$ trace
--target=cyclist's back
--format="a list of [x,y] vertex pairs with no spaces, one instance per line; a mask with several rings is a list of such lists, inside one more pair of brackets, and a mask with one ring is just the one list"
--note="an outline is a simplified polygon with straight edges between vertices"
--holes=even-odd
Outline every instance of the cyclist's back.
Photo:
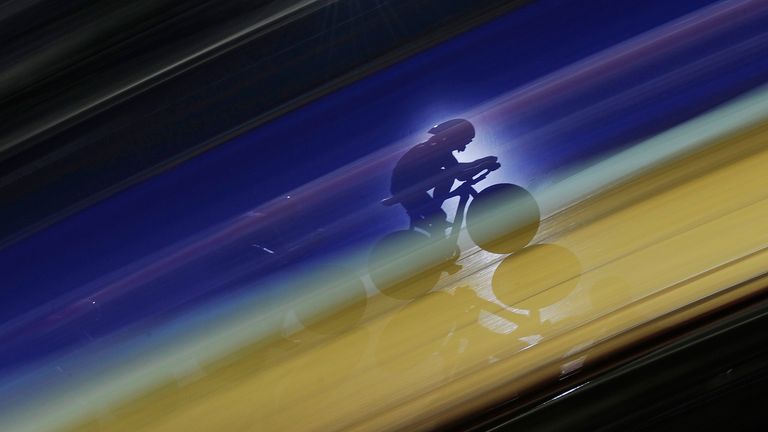
[[447,180],[452,183],[453,179],[443,179],[445,169],[455,166],[458,162],[449,149],[442,148],[436,143],[428,141],[415,146],[403,155],[394,169],[391,184],[391,194],[399,196],[407,209],[406,201],[419,200],[430,197],[426,192]]

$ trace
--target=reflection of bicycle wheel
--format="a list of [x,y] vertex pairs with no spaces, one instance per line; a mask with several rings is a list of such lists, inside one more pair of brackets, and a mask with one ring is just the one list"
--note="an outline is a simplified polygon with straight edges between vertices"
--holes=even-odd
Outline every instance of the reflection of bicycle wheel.
[[335,334],[348,329],[357,324],[364,314],[367,303],[367,294],[362,280],[351,272],[341,268],[325,267],[312,272],[312,283],[315,285],[309,297],[303,299],[294,310],[295,315],[305,327],[312,331],[323,334]]
[[522,187],[511,184],[496,184],[485,189],[478,193],[471,202],[466,217],[468,233],[474,242],[483,249],[494,253],[503,254],[516,252],[526,246],[533,238],[538,230],[540,219],[540,211],[538,205],[532,195]]
[[386,236],[375,245],[369,260],[369,272],[372,280],[379,290],[386,295],[399,299],[412,299],[428,292],[436,285],[441,273],[441,268],[453,253],[453,247],[449,247],[442,241],[435,241],[425,234],[410,230],[404,230],[392,233]]
[[442,363],[442,373],[450,375],[469,365],[476,365],[478,361],[484,361],[495,354],[502,352],[507,355],[530,345],[520,338],[537,335],[539,330],[536,320],[528,316],[511,313],[496,303],[481,298],[469,287],[456,287],[454,294],[441,291],[432,292],[407,305],[395,314],[380,333],[373,353],[381,369],[388,372],[406,372],[437,354]]
[[552,244],[537,244],[509,256],[499,264],[492,278],[492,286],[494,294],[500,301],[507,305],[529,310],[537,310],[559,302],[572,293],[580,281],[582,270],[581,265],[576,255],[564,247]]

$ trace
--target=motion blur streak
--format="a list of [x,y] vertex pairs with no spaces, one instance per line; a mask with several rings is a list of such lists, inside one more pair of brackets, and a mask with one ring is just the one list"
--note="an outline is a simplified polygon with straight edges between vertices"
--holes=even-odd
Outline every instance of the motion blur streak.
[[[767,181],[761,167],[768,162],[766,115],[757,123],[745,114],[759,112],[768,99],[763,89],[703,117],[720,119],[723,123],[709,122],[710,130],[691,129],[701,118],[666,134],[666,144],[686,136],[689,151],[661,159],[649,157],[645,168],[614,183],[602,183],[607,189],[544,219],[540,236],[526,252],[503,258],[474,249],[463,258],[464,272],[442,283],[440,290],[406,305],[378,295],[368,299],[367,317],[358,328],[336,337],[321,337],[309,329],[279,337],[284,307],[296,308],[277,297],[283,307],[243,301],[194,314],[197,326],[176,324],[150,346],[133,343],[114,353],[97,348],[78,357],[87,365],[99,359],[100,368],[87,367],[57,392],[53,386],[45,397],[46,412],[28,416],[42,400],[35,396],[2,417],[3,430],[50,430],[96,414],[96,419],[81,426],[120,430],[237,430],[242,425],[260,425],[260,429],[385,429],[421,425],[434,415],[457,415],[502,393],[524,390],[534,378],[555,377],[600,356],[620,338],[635,339],[686,316],[672,311],[715,307],[758,287],[738,284],[759,276],[765,267],[768,220]],[[550,187],[554,190],[574,178],[594,178],[615,182],[598,163]],[[614,158],[635,157],[632,147]],[[657,136],[644,144],[649,151],[658,140]],[[72,393],[79,394],[80,405],[72,405]],[[734,132],[734,122],[750,127]],[[15,383],[22,388],[34,375]],[[526,280],[522,294],[516,284]],[[132,397],[134,402],[113,405]],[[674,147],[687,148],[684,141]]]
[[[99,82],[99,93],[84,101],[79,94],[72,98],[77,104],[70,101],[64,103],[71,106],[67,112],[56,112],[36,121],[21,132],[14,130],[12,135],[4,136],[0,144],[0,151],[11,150],[16,146],[74,117],[100,108],[133,91],[141,91],[158,79],[167,79],[168,75],[193,65],[197,62],[206,60],[206,56],[225,46],[230,45],[274,23],[319,3],[317,0],[289,0],[278,5],[275,3],[262,5],[263,9],[254,12],[247,9],[252,19],[246,27],[241,23],[229,23],[225,37],[216,39],[207,34],[211,29],[202,32],[206,37],[195,36],[195,43],[192,48],[178,53],[171,51],[151,74],[141,74],[134,71],[129,75],[106,86]],[[75,34],[64,34],[52,40],[59,42],[30,52],[18,54],[13,59],[13,66],[0,72],[0,97],[6,96],[12,84],[17,85],[35,77],[38,72],[58,63],[66,65],[77,52],[78,45],[89,39],[97,40],[104,37],[103,33],[110,29],[110,21],[123,20],[129,22],[139,19],[143,8],[152,7],[151,1],[146,4],[128,4],[111,12],[108,20],[103,18],[90,23],[87,19],[82,22],[68,23],[67,31],[71,31],[72,27],[78,27],[80,31]],[[22,173],[17,173],[14,177],[3,178],[5,182],[12,181]],[[141,25],[134,22],[134,26]]]
[[[539,113],[566,99],[575,98],[606,80],[627,80],[625,87],[615,95],[562,116],[540,128],[514,138],[514,142],[504,144],[503,155],[515,158],[519,146],[545,146],[550,136],[564,134],[581,126],[611,121],[611,113],[633,110],[638,104],[664,97],[664,93],[678,91],[692,78],[712,75],[768,50],[768,35],[755,36],[734,46],[730,45],[695,62],[675,67],[645,83],[632,82],[629,74],[693,47],[703,39],[713,38],[727,29],[765,17],[768,7],[765,2],[719,3],[662,26],[544,77],[472,110],[465,115],[486,128],[502,128],[509,119],[527,112]],[[101,304],[118,301],[147,284],[183,268],[195,260],[211,254],[273,222],[290,212],[291,203],[277,200],[149,256],[112,274],[106,275],[60,300],[55,308],[44,307],[0,327],[0,342],[15,337],[40,335],[71,322],[90,312],[94,298]],[[537,192],[537,199],[547,215],[646,165],[699,145],[701,141],[743,126],[764,113],[765,107],[756,102],[749,106],[742,106],[738,112],[718,112],[684,128],[678,127],[658,136],[655,144],[636,146],[632,157],[624,157],[623,162],[608,158],[599,162],[612,173],[609,177],[584,174],[559,187]],[[328,199],[329,192],[355,188],[349,185],[387,183],[388,169],[403,152],[403,143],[416,143],[419,137],[413,136],[391,145],[353,164],[295,190],[290,195],[307,207]],[[368,219],[372,209],[364,208],[324,229],[340,236],[359,228],[355,224]],[[549,174],[548,182],[553,182],[573,172]],[[212,291],[217,287],[209,284],[199,290]],[[679,137],[686,134],[699,136],[696,140]]]
[[700,42],[704,39],[714,37],[719,33],[757,19],[768,10],[768,5],[760,0],[739,2],[720,2],[655,29],[556,72],[501,98],[493,103],[496,107],[495,115],[503,116],[524,108],[533,103],[553,102],[573,91],[582,91],[587,87],[595,85],[608,77],[638,68],[659,58],[671,55],[679,50]]
[[[412,280],[397,294],[378,287],[368,264],[371,238],[395,226],[392,210],[380,206],[393,163],[424,134],[384,142],[366,156],[249,212],[229,214],[208,227],[107,273],[23,311],[0,326],[0,344],[14,348],[0,357],[0,431],[99,430],[224,430],[407,430],[437,428],[453,419],[575,373],[607,355],[693,317],[733,303],[763,290],[768,259],[768,145],[768,64],[759,56],[768,49],[768,37],[759,25],[768,15],[766,1],[723,1],[663,25],[511,90],[511,86],[457,114],[502,137],[476,141],[472,156],[498,155],[502,168],[491,179],[520,183],[530,191],[543,217],[536,236],[529,246],[509,255],[491,254],[473,246],[468,232],[460,232],[461,270],[424,289]],[[599,142],[600,152],[547,147],[553,136]],[[271,237],[263,233],[274,227],[289,230],[314,217],[319,228]],[[85,325],[102,308],[113,307],[110,324]],[[99,327],[102,336],[86,344],[71,341],[91,327]],[[155,293],[165,289],[169,293],[152,313],[144,313]],[[535,181],[518,181],[515,172],[536,173]],[[242,258],[242,242],[259,255]],[[698,112],[668,105],[705,105]],[[315,233],[335,240],[315,241]],[[277,247],[259,240],[276,238]],[[319,258],[302,259],[320,249]],[[390,261],[407,253],[397,250]]]
[[[768,122],[761,123],[655,169],[547,219],[544,239],[530,248],[548,248],[552,251],[524,259],[522,279],[540,281],[527,298],[515,300],[520,273],[509,279],[500,269],[526,256],[514,254],[500,261],[478,250],[462,262],[472,275],[454,279],[445,290],[427,295],[392,313],[371,319],[355,330],[328,340],[318,340],[308,330],[294,334],[291,338],[245,349],[200,371],[200,379],[166,385],[90,424],[96,430],[239,430],[255,424],[262,430],[394,430],[428,426],[433,419],[459,415],[510,392],[519,391],[540,380],[569,373],[615,348],[618,339],[637,340],[665,326],[749,294],[764,285],[746,282],[762,279],[768,260],[768,180],[761,168],[768,164]],[[513,314],[492,297],[518,308],[553,316],[544,323]],[[512,332],[481,316],[518,325]],[[571,255],[571,265],[561,265]]]

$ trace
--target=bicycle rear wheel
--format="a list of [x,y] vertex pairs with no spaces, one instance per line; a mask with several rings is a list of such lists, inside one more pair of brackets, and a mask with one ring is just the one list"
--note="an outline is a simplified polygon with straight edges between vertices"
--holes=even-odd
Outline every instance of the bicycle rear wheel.
[[437,283],[441,275],[443,266],[452,258],[453,248],[447,248],[445,240],[437,241],[424,234],[411,230],[404,230],[391,233],[380,240],[374,247],[369,259],[369,274],[376,287],[385,295],[399,299],[412,299],[420,296],[430,291]]

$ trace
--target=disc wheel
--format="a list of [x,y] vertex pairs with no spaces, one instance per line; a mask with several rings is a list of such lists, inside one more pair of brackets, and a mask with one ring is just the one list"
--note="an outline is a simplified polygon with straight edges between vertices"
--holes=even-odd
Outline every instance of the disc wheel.
[[403,300],[416,298],[430,291],[438,282],[444,265],[453,252],[453,248],[446,250],[445,244],[438,241],[434,241],[427,235],[411,230],[405,230],[392,233],[381,239],[374,247],[369,259],[369,273],[378,290],[388,296]]
[[473,241],[482,249],[499,254],[507,254],[517,252],[529,244],[536,234],[540,223],[540,209],[533,196],[525,189],[519,186],[511,184],[496,184],[483,190],[472,200],[467,211],[466,219],[468,232]]

